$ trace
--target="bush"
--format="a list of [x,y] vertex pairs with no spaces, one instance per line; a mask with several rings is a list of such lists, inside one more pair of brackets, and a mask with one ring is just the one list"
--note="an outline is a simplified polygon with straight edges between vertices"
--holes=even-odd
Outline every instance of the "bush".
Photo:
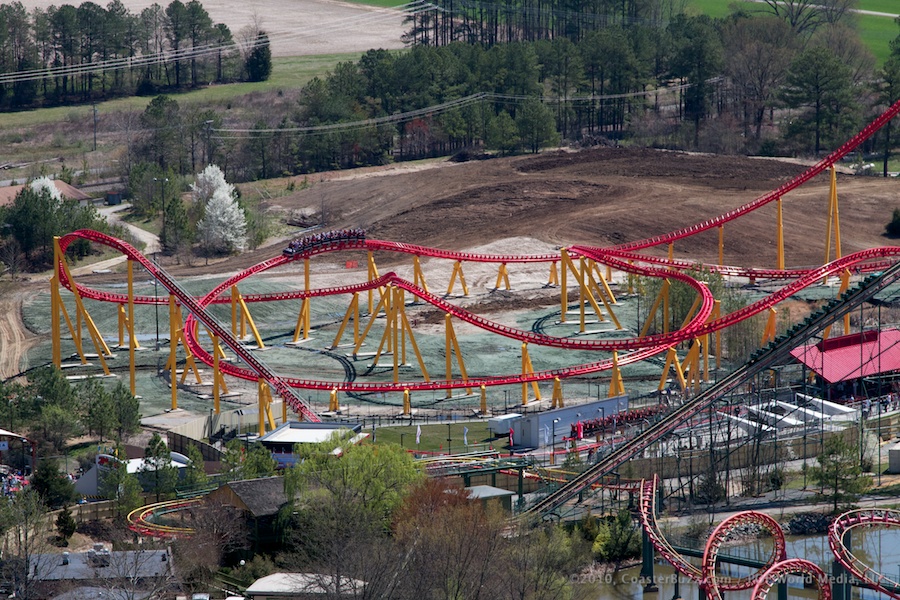
[[76,532],[77,524],[68,507],[66,505],[62,510],[57,517],[56,522],[56,529],[61,540],[67,541]]
[[900,208],[894,208],[891,221],[885,226],[885,234],[887,237],[894,238],[900,237]]

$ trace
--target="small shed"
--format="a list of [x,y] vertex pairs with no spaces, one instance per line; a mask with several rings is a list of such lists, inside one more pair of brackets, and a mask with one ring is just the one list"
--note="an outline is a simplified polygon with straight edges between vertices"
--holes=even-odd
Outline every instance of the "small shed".
[[256,580],[245,591],[246,596],[252,600],[261,600],[276,599],[281,600],[290,599],[301,600],[321,598],[357,597],[363,590],[366,582],[345,577],[338,579],[333,576],[313,573],[275,573]]
[[887,473],[892,474],[900,474],[900,443],[896,443],[888,448],[888,466]]
[[276,525],[277,515],[282,506],[288,502],[288,498],[284,490],[284,478],[274,476],[247,480],[230,482],[214,491],[207,496],[209,502],[235,507],[245,513],[250,523],[254,539],[254,545],[258,550],[260,546],[275,542],[277,538]]
[[485,505],[492,501],[499,501],[503,509],[508,512],[512,512],[512,498],[515,494],[515,492],[488,485],[478,485],[465,488],[469,495],[470,499],[480,501]]

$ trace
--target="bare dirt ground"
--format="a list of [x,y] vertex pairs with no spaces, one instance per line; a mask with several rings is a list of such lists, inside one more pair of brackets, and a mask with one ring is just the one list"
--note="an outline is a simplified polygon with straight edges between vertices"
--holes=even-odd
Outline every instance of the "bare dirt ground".
[[[784,183],[807,168],[801,165],[774,160],[689,154],[645,149],[599,149],[576,152],[560,152],[457,164],[445,161],[416,166],[394,165],[377,169],[316,174],[305,178],[312,186],[272,201],[267,208],[283,216],[305,212],[316,214],[324,207],[327,228],[366,227],[369,237],[462,250],[506,238],[527,237],[552,245],[585,244],[603,246],[641,239],[702,221],[744,204]],[[894,208],[900,206],[900,181],[838,174],[838,187],[843,254],[893,243],[882,235]],[[827,176],[821,176],[784,198],[785,244],[788,267],[819,265],[824,261],[829,182]],[[725,228],[725,263],[770,268],[776,265],[775,206],[771,205]],[[676,257],[716,262],[718,233],[714,230],[675,244]],[[273,254],[270,247],[213,265],[190,270],[197,273],[238,270]],[[533,253],[545,250],[517,246],[508,252]]]
[[[279,57],[362,52],[372,48],[402,49],[403,15],[401,11],[331,0],[286,0],[275,2],[268,0],[203,0],[202,4],[214,22],[227,24],[236,38],[242,28],[255,24],[267,32],[270,38],[273,56]],[[23,4],[28,11],[37,8],[45,9],[59,3],[52,0],[23,0]],[[129,0],[125,4],[132,13],[137,13],[155,3],[154,0]],[[156,2],[165,8],[169,2]],[[76,5],[80,2],[69,2]]]

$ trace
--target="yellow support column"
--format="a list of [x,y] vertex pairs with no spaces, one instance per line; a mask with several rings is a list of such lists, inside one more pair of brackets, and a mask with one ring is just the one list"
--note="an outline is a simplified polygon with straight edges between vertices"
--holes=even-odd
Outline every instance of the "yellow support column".
[[486,386],[483,383],[480,387],[480,401],[481,399],[480,410],[481,414],[483,415],[487,414]]
[[[172,411],[178,409],[177,398],[177,349],[179,337],[179,326],[177,319],[175,296],[170,293],[168,299],[170,334],[170,354],[168,363],[170,367],[171,407]],[[187,372],[187,363],[185,366],[185,372]]]
[[559,285],[559,278],[557,264],[556,260],[551,262],[549,277],[546,286]]
[[463,291],[463,296],[468,296],[469,292],[464,275],[461,261],[456,260],[454,263],[453,269],[447,291],[446,295],[448,296],[452,295],[457,277],[458,277]]
[[776,201],[777,221],[777,239],[776,243],[777,247],[777,269],[781,270],[785,270],[784,240],[783,221],[782,200],[779,196]]
[[668,245],[668,259],[670,262],[674,261],[674,242],[670,242]]
[[554,379],[552,395],[551,402],[551,409],[564,408],[564,401],[562,392],[561,381],[559,377],[555,377]]
[[126,322],[127,318],[124,304],[119,303],[117,311],[118,317],[118,346],[121,350],[121,348],[125,347],[125,339],[124,334],[126,327]]
[[[521,349],[522,351],[522,372],[523,376],[534,373],[533,365],[528,352],[527,343],[522,343]],[[528,404],[528,382],[522,382],[522,405],[524,406]],[[540,401],[541,399],[540,389],[536,381],[531,382],[533,392],[535,395],[535,400]]]
[[501,263],[499,268],[494,290],[500,289],[501,282],[504,283],[506,291],[511,289],[509,280],[507,267],[506,263]]
[[136,396],[136,379],[135,356],[134,317],[134,301],[133,278],[133,260],[127,259],[127,266],[128,327],[129,333],[129,374],[130,392],[132,396]]
[[778,311],[774,308],[768,308],[768,317],[766,326],[762,337],[761,346],[775,339],[777,330],[777,323],[776,316]]
[[407,416],[411,416],[411,409],[410,392],[408,388],[404,389],[403,400],[403,411],[402,415]]
[[613,356],[612,360],[613,362],[610,385],[608,396],[610,398],[621,396],[625,394],[624,383],[618,363],[618,355],[617,351],[613,351]]
[[413,284],[426,292],[429,292],[428,286],[420,265],[420,258],[418,255],[414,255],[413,259],[414,279]]
[[678,359],[676,350],[673,348],[668,348],[666,361],[658,388],[658,392],[665,389],[666,381],[668,378],[670,368],[675,368],[676,376],[682,392],[686,391],[687,387],[687,383],[685,377],[684,372]]
[[[212,335],[213,343],[213,388],[214,410],[216,414],[220,414],[220,383],[222,376],[219,363],[220,359],[218,336],[214,334]],[[260,379],[261,383],[264,380]]]
[[718,225],[718,262],[719,266],[724,266],[724,225]]
[[[379,277],[378,271],[374,259],[374,255],[372,251],[368,251],[367,254],[368,281],[373,281]],[[374,309],[374,290],[370,289],[368,292],[368,309],[370,314],[372,314]]]
[[329,412],[338,413],[341,411],[338,398],[338,388],[333,388],[330,393],[329,402]]
[[261,438],[266,432],[265,424],[266,426],[267,398],[268,386],[264,378],[258,378],[258,434]]
[[[446,380],[449,381],[453,379],[452,374],[452,356],[456,356],[461,376],[464,382],[468,380],[467,372],[465,366],[463,357],[452,324],[452,315],[446,312],[445,317],[445,350]],[[452,397],[452,389],[448,388],[446,396],[448,399]],[[466,388],[466,393],[471,394],[471,388]]]
[[53,274],[50,281],[51,301],[51,322],[52,362],[57,369],[61,368],[61,352],[60,301],[60,284],[59,279],[60,259],[59,236],[54,236],[53,241]]
[[560,287],[561,309],[561,313],[560,322],[565,324],[568,307],[567,276],[567,265],[570,261],[567,249],[562,247],[561,252],[561,262],[560,269],[561,283]]
[[[825,259],[823,264],[830,263],[830,257],[832,233],[833,228],[835,243],[835,260],[840,259],[842,256],[838,202],[835,167],[832,165],[830,172],[830,187],[828,217],[826,229]],[[827,283],[828,276],[823,278],[823,284]]]

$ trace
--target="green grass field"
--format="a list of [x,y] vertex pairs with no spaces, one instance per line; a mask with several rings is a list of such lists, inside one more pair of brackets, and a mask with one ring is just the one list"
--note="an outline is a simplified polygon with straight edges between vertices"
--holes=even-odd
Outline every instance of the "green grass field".
[[[900,34],[900,29],[893,18],[870,15],[858,15],[856,18],[861,38],[881,65],[889,55],[889,43]],[[718,0],[690,0],[689,7],[692,14],[706,14],[716,18],[724,17],[731,13],[731,3]],[[893,14],[900,14],[900,4],[895,0],[861,0],[860,9]],[[737,3],[751,10],[759,11],[766,8],[758,3],[745,1]]]
[[[495,438],[490,437],[487,422],[450,423],[448,432],[448,425],[437,424],[421,425],[422,434],[420,444],[416,445],[416,437],[417,425],[376,428],[376,444],[394,444],[401,445],[405,448],[430,452],[446,451],[448,447],[448,436],[451,440],[449,444],[451,452],[458,453],[465,451],[486,450],[493,446],[494,450],[506,452],[507,441],[506,437]],[[463,444],[465,426],[469,430],[467,435],[468,447]]]
[[[223,104],[234,98],[256,92],[292,89],[300,88],[314,77],[323,75],[334,68],[340,62],[358,60],[361,55],[357,53],[281,58],[273,58],[273,70],[270,79],[263,82],[216,85],[193,91],[174,95],[179,104]],[[8,129],[23,128],[53,122],[86,118],[92,112],[92,106],[86,105],[49,108],[27,111],[0,114],[0,128]],[[99,111],[105,114],[128,110],[142,110],[152,100],[152,96],[124,98],[102,102],[97,105]]]

